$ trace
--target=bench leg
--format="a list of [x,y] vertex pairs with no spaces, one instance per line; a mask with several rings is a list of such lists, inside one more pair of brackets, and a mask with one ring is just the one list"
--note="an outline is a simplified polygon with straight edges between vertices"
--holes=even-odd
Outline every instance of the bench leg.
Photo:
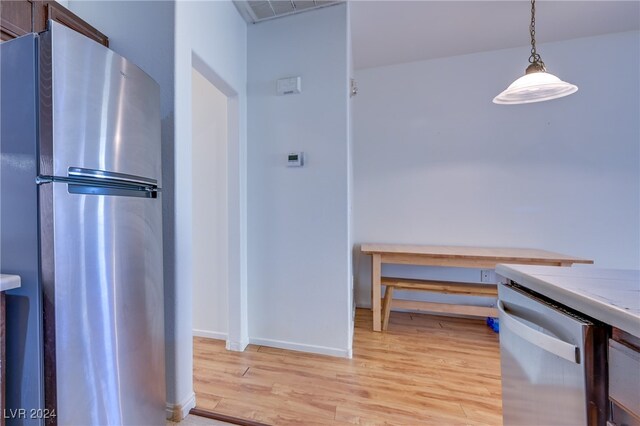
[[382,330],[387,331],[390,314],[391,305],[393,294],[394,288],[390,286],[386,286],[384,299],[383,303],[383,307]]

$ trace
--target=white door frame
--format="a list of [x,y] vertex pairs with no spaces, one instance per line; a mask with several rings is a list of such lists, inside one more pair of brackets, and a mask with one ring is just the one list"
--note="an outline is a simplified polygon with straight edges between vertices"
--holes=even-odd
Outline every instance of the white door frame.
[[227,97],[227,189],[228,203],[227,218],[228,240],[227,244],[228,250],[228,333],[226,343],[226,349],[237,351],[243,351],[249,343],[247,317],[246,266],[246,236],[245,232],[246,214],[246,199],[245,190],[246,163],[240,140],[240,115],[238,97],[238,93],[209,66],[196,52],[192,51],[192,67],[202,75],[221,92]]

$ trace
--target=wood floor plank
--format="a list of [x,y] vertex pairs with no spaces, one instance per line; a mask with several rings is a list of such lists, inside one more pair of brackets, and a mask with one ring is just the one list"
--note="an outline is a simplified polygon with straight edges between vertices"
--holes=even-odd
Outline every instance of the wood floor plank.
[[384,333],[371,331],[371,311],[358,309],[355,322],[353,360],[252,345],[243,353],[226,351],[224,342],[194,337],[194,383],[198,407],[235,417],[276,425],[501,425],[501,387],[498,337],[481,320],[396,312],[391,315],[388,331]]
[[254,403],[250,401],[244,401],[229,399],[223,399],[216,408],[216,412],[229,415],[233,415],[233,413],[244,413],[243,418],[261,422],[266,424],[287,426],[292,425],[298,426],[302,425],[317,426],[326,426],[327,424],[338,425],[345,425],[346,423],[340,421],[318,418],[307,414],[291,412],[285,408],[279,407],[275,409],[263,403]]

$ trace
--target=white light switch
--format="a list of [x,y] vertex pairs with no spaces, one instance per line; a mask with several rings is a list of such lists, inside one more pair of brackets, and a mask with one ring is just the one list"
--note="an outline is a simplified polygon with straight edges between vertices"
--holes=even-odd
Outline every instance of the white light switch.
[[285,78],[277,80],[277,94],[280,95],[298,94],[301,93],[301,77],[293,77]]

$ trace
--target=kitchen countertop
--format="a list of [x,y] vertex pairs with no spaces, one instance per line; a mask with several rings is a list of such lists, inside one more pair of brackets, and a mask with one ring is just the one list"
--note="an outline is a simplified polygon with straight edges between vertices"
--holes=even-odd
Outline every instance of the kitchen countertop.
[[21,278],[16,275],[12,275],[0,274],[0,292],[13,289],[21,286]]
[[640,337],[640,270],[605,269],[593,267],[559,267],[499,264],[496,268],[496,273],[577,311],[634,335]]

